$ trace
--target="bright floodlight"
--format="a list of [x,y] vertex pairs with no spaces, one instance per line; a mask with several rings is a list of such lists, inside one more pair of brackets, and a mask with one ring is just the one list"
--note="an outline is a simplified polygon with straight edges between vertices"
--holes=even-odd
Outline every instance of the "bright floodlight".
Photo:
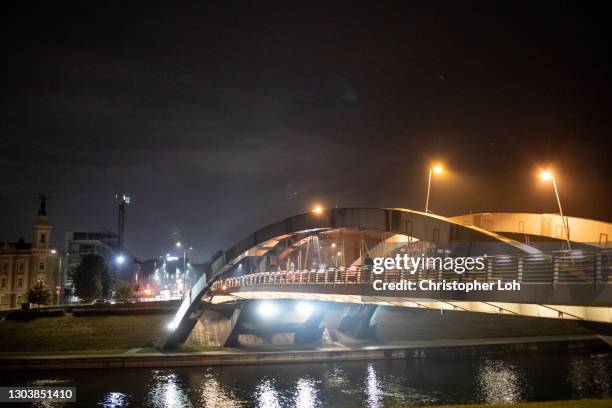
[[296,311],[299,316],[304,319],[307,319],[312,313],[314,309],[313,305],[311,303],[301,301],[303,302],[298,302],[296,305]]
[[120,265],[124,263],[125,261],[125,257],[122,255],[118,255],[116,258],[116,263]]
[[433,172],[437,174],[439,174],[443,172],[443,169],[441,165],[435,165],[433,168]]
[[176,242],[176,247],[181,247],[181,242]]
[[263,301],[259,303],[257,310],[258,314],[263,318],[268,319],[274,318],[278,313],[278,309],[275,303],[271,301]]
[[552,179],[553,176],[551,171],[547,170],[545,170],[540,173],[540,175],[541,179],[545,181]]
[[317,205],[315,207],[314,205],[312,212],[313,210],[313,213],[317,214],[317,215],[322,213],[323,210],[321,206]]

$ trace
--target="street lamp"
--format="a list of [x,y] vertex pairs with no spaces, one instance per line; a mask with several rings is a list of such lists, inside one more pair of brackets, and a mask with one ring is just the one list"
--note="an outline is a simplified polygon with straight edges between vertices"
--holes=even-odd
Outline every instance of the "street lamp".
[[429,211],[429,202],[431,183],[432,177],[432,173],[439,174],[443,173],[443,169],[441,165],[437,164],[432,167],[430,167],[429,172],[428,183],[426,201],[425,208],[425,212],[428,213]]
[[[187,248],[185,247],[181,245],[183,244],[179,241],[180,242],[176,242],[176,247],[179,248],[183,248],[183,273],[184,274],[183,291],[185,290],[186,272],[186,265],[187,267],[186,258],[186,252]],[[189,247],[190,252],[193,248],[194,247]]]
[[569,235],[569,226],[567,221],[563,214],[560,198],[555,178],[553,173],[549,170],[543,170],[540,174],[541,179],[544,181],[552,180],[553,185],[556,197],[561,218],[562,218],[563,226],[565,230],[566,239],[568,247],[571,251],[571,247]]
[[317,215],[320,215],[322,213],[323,209],[320,205],[315,205],[312,210],[313,213]]

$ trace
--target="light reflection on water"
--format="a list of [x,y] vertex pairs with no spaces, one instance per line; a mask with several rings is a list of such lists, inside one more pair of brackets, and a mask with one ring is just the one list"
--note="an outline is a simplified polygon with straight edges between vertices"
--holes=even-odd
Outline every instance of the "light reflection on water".
[[211,371],[210,369],[207,369],[202,382],[199,388],[200,400],[199,406],[206,408],[234,408],[244,406],[237,398],[232,390],[222,385]]
[[154,371],[152,381],[153,385],[148,392],[149,398],[148,398],[150,406],[157,408],[158,407],[165,407],[169,408],[180,407],[188,407],[192,405],[186,392],[185,388],[177,383],[177,375],[170,370]]
[[296,388],[296,392],[294,404],[295,408],[305,408],[318,407],[320,406],[320,402],[317,395],[317,384],[315,380],[308,378],[300,378],[297,382]]
[[370,363],[367,368],[366,386],[367,400],[367,404],[368,408],[378,408],[382,407],[382,399],[383,395],[382,388],[384,385],[379,383],[377,377],[376,372],[372,364]]
[[514,403],[522,401],[521,390],[525,389],[522,379],[523,376],[519,368],[502,360],[495,359],[489,360],[488,359],[483,361],[479,369],[477,383],[481,394],[482,402],[491,403]]
[[612,387],[612,353],[576,355],[531,354],[522,356],[473,356],[367,362],[363,361],[325,363],[248,366],[206,367],[188,367],[158,370],[144,369],[62,371],[12,373],[9,379],[14,382],[6,385],[77,386],[77,404],[41,403],[36,407],[95,406],[108,408],[129,407],[278,408],[293,407],[301,408],[352,407],[382,408],[392,406],[406,406],[487,402],[491,403],[611,397]]
[[256,395],[256,399],[258,403],[258,407],[265,408],[280,408],[281,406],[279,399],[278,393],[270,380],[266,380],[257,386]]
[[104,408],[118,408],[122,407],[127,406],[127,396],[119,392],[108,392],[105,396],[101,404]]
[[586,357],[582,356],[572,356],[569,363],[569,374],[567,380],[570,384],[573,391],[574,398],[580,398],[585,394],[594,392],[601,395],[612,395],[612,374],[610,371],[609,359],[603,354],[597,354]]

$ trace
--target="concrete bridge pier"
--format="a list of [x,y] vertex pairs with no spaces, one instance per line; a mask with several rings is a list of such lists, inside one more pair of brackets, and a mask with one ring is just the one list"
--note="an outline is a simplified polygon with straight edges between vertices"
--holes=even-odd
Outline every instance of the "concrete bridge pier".
[[357,339],[364,339],[376,337],[376,326],[371,324],[372,317],[374,314],[378,306],[370,304],[362,304],[358,305],[352,305],[348,307],[338,326],[338,330],[341,332]]
[[318,309],[310,315],[306,321],[296,330],[294,340],[295,344],[320,343],[321,341],[324,329],[321,324],[326,314],[326,310]]
[[237,344],[237,334],[235,329],[240,319],[242,311],[242,304],[237,304],[230,307],[208,307],[201,312],[199,319],[194,321],[194,326],[186,342],[187,344],[192,345],[222,347],[231,346]]

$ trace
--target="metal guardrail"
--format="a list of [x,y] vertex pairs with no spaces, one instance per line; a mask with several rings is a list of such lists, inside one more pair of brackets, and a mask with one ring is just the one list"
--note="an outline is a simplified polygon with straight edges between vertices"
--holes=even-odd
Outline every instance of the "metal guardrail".
[[391,269],[377,275],[367,266],[268,272],[253,273],[225,278],[219,277],[211,284],[212,292],[222,292],[230,288],[261,285],[353,285],[368,284],[376,280],[388,282],[431,280],[436,281],[454,281],[507,282],[515,280],[528,285],[592,285],[596,288],[600,285],[612,285],[612,250],[588,252],[578,250],[553,252],[522,256],[491,256],[485,258],[485,268],[481,270],[474,270],[459,274],[453,271],[443,271],[431,269],[420,269],[415,272]]

